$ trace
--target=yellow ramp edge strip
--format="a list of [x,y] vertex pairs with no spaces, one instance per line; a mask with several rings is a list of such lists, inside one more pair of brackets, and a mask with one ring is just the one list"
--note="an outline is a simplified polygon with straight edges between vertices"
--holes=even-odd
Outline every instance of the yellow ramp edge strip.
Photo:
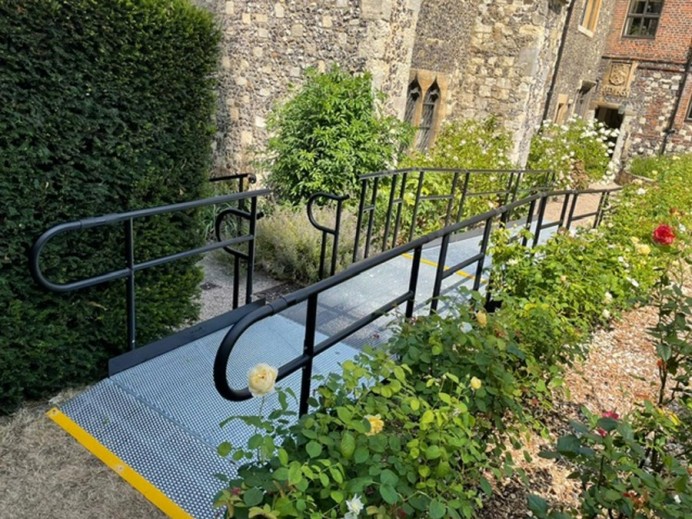
[[[474,279],[475,276],[465,271],[461,270],[455,272],[455,274],[468,279]],[[421,257],[421,263],[431,266],[436,268],[439,264],[435,262]],[[413,260],[413,254],[405,253],[401,255],[409,260]],[[481,277],[481,284],[487,282],[487,280]],[[445,266],[444,268],[446,269],[449,267]]]
[[191,519],[190,515],[161,491],[136,471],[125,463],[117,456],[110,451],[90,434],[57,408],[53,408],[45,414],[69,434],[80,444],[138,491],[147,499],[168,516],[175,519]]

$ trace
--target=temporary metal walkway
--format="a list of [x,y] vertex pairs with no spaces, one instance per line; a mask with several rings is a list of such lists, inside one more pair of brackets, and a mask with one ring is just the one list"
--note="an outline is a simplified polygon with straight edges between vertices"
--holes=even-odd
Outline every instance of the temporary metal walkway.
[[[460,287],[479,288],[491,259],[486,253],[491,228],[520,207],[530,207],[529,218],[514,223],[516,228],[531,228],[541,241],[582,214],[565,221],[549,222],[542,219],[548,197],[543,193],[449,227],[356,264],[345,271],[269,304],[250,303],[191,333],[187,331],[121,357],[111,362],[111,376],[48,414],[52,419],[171,517],[214,518],[213,497],[224,485],[214,474],[234,475],[234,466],[217,454],[217,446],[225,440],[243,446],[254,430],[237,419],[221,428],[220,422],[231,416],[259,414],[261,399],[230,401],[244,397],[248,369],[261,361],[280,368],[279,384],[291,387],[299,398],[293,405],[295,412],[306,412],[308,395],[314,388],[314,376],[338,371],[340,363],[355,356],[364,344],[377,345],[391,335],[391,323],[399,317],[430,312]],[[262,411],[268,415],[275,406],[271,395]],[[38,261],[40,247],[36,250],[34,271],[41,280]],[[602,208],[591,215],[599,222]]]

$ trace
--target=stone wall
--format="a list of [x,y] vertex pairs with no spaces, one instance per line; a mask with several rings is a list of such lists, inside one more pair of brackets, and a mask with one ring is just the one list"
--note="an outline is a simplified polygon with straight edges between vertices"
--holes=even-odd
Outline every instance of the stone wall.
[[520,164],[524,164],[528,155],[530,140],[541,120],[545,98],[553,71],[567,11],[565,3],[560,0],[537,0],[520,2],[513,0],[481,0],[475,2],[476,7],[470,41],[466,51],[468,55],[468,68],[463,70],[459,96],[453,104],[454,117],[467,118],[482,118],[492,115],[497,116],[512,133],[514,140],[513,159]]
[[586,111],[592,111],[594,96],[599,78],[599,65],[605,46],[610,27],[615,0],[602,0],[596,24],[593,30],[587,30],[587,23],[584,18],[588,0],[573,0],[561,56],[556,73],[555,84],[549,93],[546,119],[554,120],[556,115],[559,102],[565,100],[568,106],[567,115],[574,114],[579,95],[579,90],[586,84],[594,85],[591,93],[586,96],[584,112],[576,115],[584,116]]
[[266,120],[273,105],[286,99],[292,85],[299,85],[307,68],[314,67],[323,71],[335,63],[352,72],[371,71],[375,87],[382,88],[391,99],[387,110],[398,115],[403,113],[406,87],[420,0],[323,0],[319,1],[255,0],[196,0],[197,4],[212,11],[215,15],[223,34],[215,159],[217,173],[248,170],[267,139]]
[[[678,65],[636,62],[627,97],[601,93],[599,103],[609,106],[619,106],[625,117],[621,138],[624,140],[621,159],[624,163],[635,156],[647,156],[661,153],[666,132],[671,124],[685,70]],[[689,152],[692,147],[692,123],[679,119],[674,126],[675,133],[670,134],[665,152]],[[602,76],[607,76],[611,60],[604,60],[602,66]],[[679,105],[678,110],[684,110],[684,102]]]

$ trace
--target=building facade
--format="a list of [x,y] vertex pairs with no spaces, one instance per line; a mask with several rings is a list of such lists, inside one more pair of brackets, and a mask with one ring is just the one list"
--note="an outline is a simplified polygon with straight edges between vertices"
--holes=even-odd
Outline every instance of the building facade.
[[689,52],[692,17],[692,0],[195,0],[201,6],[213,12],[223,33],[215,157],[218,172],[247,170],[267,139],[266,121],[273,106],[287,99],[293,87],[300,84],[308,67],[325,70],[334,63],[353,72],[370,71],[375,87],[383,90],[389,99],[387,111],[419,127],[415,145],[423,149],[432,143],[443,121],[494,116],[513,134],[513,161],[524,165],[532,136],[543,119],[563,121],[572,114],[597,118],[624,131],[615,152],[623,157],[660,150],[674,151],[690,147],[690,109]]
[[633,157],[665,153],[688,152],[692,149],[692,0],[616,0],[604,51],[599,66],[599,86],[594,104],[596,118],[621,128],[621,159],[626,161]]

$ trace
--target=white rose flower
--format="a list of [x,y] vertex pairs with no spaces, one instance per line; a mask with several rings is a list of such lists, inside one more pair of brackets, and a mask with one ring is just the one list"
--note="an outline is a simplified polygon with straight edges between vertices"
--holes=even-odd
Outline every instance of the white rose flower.
[[255,397],[261,397],[273,392],[278,374],[278,370],[276,368],[264,363],[261,363],[254,366],[248,373],[248,388],[251,394]]
[[610,292],[606,292],[604,296],[604,303],[609,304],[613,301],[613,297],[611,293]]
[[610,319],[611,315],[609,310],[605,309],[602,312],[602,317],[606,319]]
[[353,498],[345,502],[348,510],[346,517],[348,519],[357,517],[364,508],[364,504],[361,500],[359,495],[355,494]]

